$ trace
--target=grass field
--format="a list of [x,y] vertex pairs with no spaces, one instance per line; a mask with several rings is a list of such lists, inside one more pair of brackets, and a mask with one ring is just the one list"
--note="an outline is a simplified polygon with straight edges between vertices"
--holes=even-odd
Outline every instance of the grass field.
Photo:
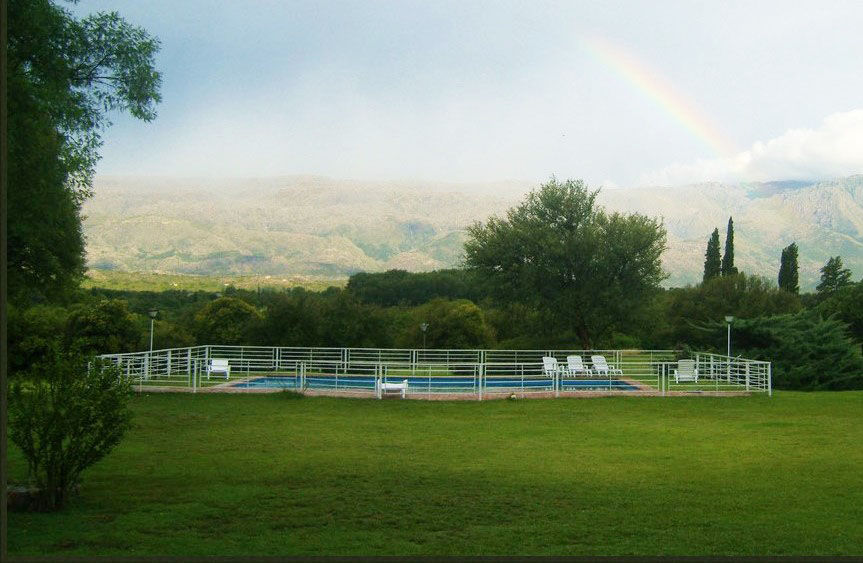
[[229,284],[239,289],[254,290],[260,288],[272,288],[276,289],[302,287],[312,291],[322,291],[330,286],[345,287],[347,278],[328,278],[315,276],[297,275],[272,276],[268,275],[203,275],[144,272],[129,272],[91,269],[87,271],[82,289],[99,288],[135,291],[160,291],[177,290],[222,292]]
[[[777,392],[774,397],[615,398],[470,402],[386,401],[270,395],[144,394],[134,398],[135,426],[111,455],[86,473],[80,497],[56,514],[11,514],[7,525],[10,555],[72,555],[503,554],[623,555],[628,554],[863,555],[863,392],[809,393]],[[12,477],[23,478],[27,467],[13,446],[8,463]]]

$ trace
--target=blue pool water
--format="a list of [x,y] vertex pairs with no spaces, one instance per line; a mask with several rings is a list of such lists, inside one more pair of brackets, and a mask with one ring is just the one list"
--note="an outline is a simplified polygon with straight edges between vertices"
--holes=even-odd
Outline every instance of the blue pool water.
[[[407,378],[409,387],[419,392],[430,389],[441,392],[448,390],[456,391],[475,390],[476,377],[425,377],[409,376],[407,377],[388,377],[387,382],[400,382]],[[306,376],[306,386],[313,389],[341,388],[346,387],[371,390],[375,389],[375,378],[368,376],[327,376]],[[561,390],[620,390],[629,391],[639,389],[624,381],[613,379],[571,380],[561,379]],[[296,388],[299,384],[299,377],[257,377],[244,382],[237,382],[230,385],[232,387],[245,388]],[[522,388],[521,378],[497,378],[489,376],[484,379],[484,389],[505,388]],[[549,378],[524,378],[523,384],[524,388],[551,388],[552,383]]]

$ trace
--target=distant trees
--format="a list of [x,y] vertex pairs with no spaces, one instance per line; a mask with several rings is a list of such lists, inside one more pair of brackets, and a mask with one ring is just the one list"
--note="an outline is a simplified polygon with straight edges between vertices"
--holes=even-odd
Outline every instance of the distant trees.
[[781,255],[780,268],[778,278],[778,284],[779,288],[794,294],[799,294],[799,288],[798,248],[795,242],[793,243],[783,249]]
[[703,283],[721,275],[721,266],[720,245],[718,228],[713,231],[708,242],[705,258],[703,278]]
[[838,290],[851,284],[851,273],[849,269],[843,268],[842,258],[839,256],[829,258],[826,264],[821,269],[821,275],[820,282],[815,288],[820,297],[828,297]]
[[666,246],[666,231],[659,221],[639,214],[627,215],[605,212],[594,203],[598,191],[589,191],[581,180],[556,181],[553,177],[548,183],[531,192],[521,204],[509,210],[505,218],[492,217],[485,224],[477,223],[468,228],[469,239],[465,244],[466,266],[488,280],[498,298],[519,302],[537,308],[547,325],[574,332],[583,348],[588,348],[616,324],[623,325],[639,311],[665,276],[661,268],[660,257]]
[[106,114],[115,110],[127,111],[135,117],[148,121],[155,117],[155,105],[159,100],[160,75],[154,68],[154,59],[160,45],[143,30],[127,23],[115,13],[102,13],[78,20],[49,0],[8,0],[7,74],[8,132],[8,294],[11,301],[21,303],[60,297],[78,285],[84,270],[84,243],[79,212],[81,203],[90,193],[91,181],[101,142],[100,132],[110,124]]
[[733,219],[729,217],[727,228],[725,243],[725,248],[721,263],[721,276],[727,276],[735,274],[739,271],[734,265],[734,232]]
[[420,305],[436,298],[459,299],[467,299],[477,302],[487,293],[481,282],[473,272],[461,269],[443,269],[438,271],[413,273],[402,270],[391,270],[381,273],[356,273],[349,278],[346,289],[360,301],[383,306],[412,305]]

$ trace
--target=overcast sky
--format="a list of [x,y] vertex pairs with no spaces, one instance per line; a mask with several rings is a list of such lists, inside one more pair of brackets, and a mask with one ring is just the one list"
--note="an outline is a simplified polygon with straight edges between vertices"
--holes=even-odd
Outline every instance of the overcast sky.
[[162,40],[157,65],[164,78],[158,119],[148,124],[118,114],[105,138],[99,174],[241,176],[311,174],[360,179],[452,181],[545,180],[550,176],[583,178],[593,185],[679,184],[707,180],[734,181],[808,179],[863,173],[863,2],[715,1],[557,2],[328,2],[177,0],[83,0],[71,8],[77,15],[112,9]]

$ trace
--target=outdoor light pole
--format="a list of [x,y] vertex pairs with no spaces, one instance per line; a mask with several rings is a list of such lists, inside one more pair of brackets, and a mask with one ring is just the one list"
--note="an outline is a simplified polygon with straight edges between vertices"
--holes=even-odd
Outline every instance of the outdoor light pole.
[[150,318],[150,346],[149,348],[151,353],[153,350],[154,323],[154,321],[157,316],[159,311],[156,309],[151,309],[147,312]]
[[423,336],[423,350],[425,350],[426,346],[426,332],[429,326],[428,322],[424,322],[420,324],[420,328],[422,332]]
[[735,318],[729,315],[724,317],[727,324],[727,355],[730,359],[731,355],[731,324]]

